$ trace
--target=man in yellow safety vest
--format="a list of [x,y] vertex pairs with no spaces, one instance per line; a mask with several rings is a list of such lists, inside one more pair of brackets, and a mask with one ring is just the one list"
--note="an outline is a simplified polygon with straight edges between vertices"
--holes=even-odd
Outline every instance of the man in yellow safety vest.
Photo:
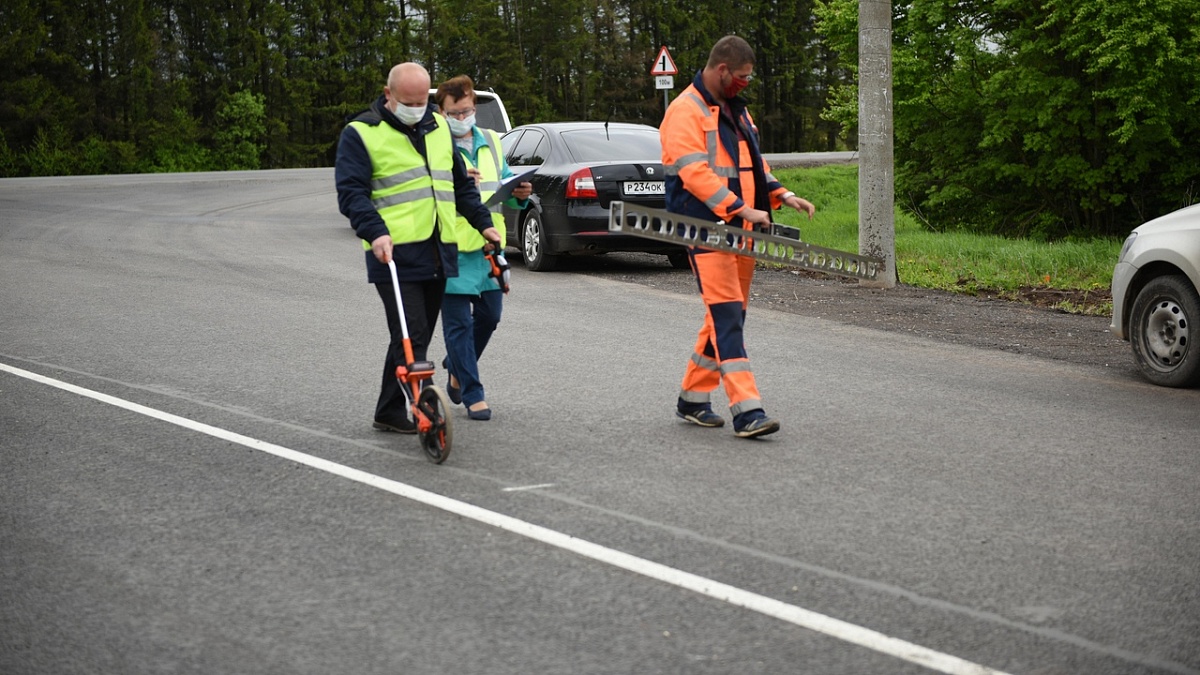
[[501,235],[493,225],[491,214],[482,203],[477,185],[455,148],[447,120],[429,107],[430,76],[424,67],[410,62],[392,67],[381,96],[341,131],[334,170],[339,208],[363,243],[368,282],[374,284],[383,303],[391,335],[373,425],[378,430],[415,434],[415,426],[406,409],[406,400],[394,373],[404,358],[398,307],[387,262],[395,260],[414,359],[425,361],[444,296],[447,279],[458,275],[456,219],[460,213],[485,240],[502,244]]

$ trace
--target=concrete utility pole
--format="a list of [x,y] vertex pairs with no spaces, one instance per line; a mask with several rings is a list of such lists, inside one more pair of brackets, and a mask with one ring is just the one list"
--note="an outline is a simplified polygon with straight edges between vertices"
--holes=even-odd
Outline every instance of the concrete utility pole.
[[883,259],[886,266],[874,280],[860,280],[859,285],[892,289],[897,283],[894,210],[894,156],[891,59],[892,9],[890,0],[859,0],[859,190],[858,199],[859,221],[859,253]]

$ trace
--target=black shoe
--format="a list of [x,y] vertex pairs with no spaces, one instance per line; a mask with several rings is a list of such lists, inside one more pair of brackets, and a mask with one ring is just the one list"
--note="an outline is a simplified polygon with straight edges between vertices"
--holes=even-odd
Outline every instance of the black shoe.
[[779,422],[765,416],[754,419],[735,429],[735,436],[742,438],[754,438],[771,434],[777,432],[780,428]]
[[417,431],[415,423],[405,417],[399,416],[395,416],[384,419],[375,419],[372,426],[377,430],[387,432],[392,432],[404,434],[415,434]]
[[676,416],[697,425],[708,428],[716,428],[724,425],[725,421],[720,415],[712,411],[711,408],[706,407],[693,410],[676,409]]
[[462,404],[461,388],[450,385],[452,378],[448,376],[446,387],[446,391],[449,399],[453,404]]

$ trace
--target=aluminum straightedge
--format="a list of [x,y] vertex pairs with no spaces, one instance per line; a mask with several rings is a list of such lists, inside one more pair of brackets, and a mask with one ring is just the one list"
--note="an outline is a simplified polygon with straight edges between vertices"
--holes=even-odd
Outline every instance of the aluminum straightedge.
[[688,246],[733,253],[783,265],[861,279],[874,280],[885,265],[882,259],[805,244],[800,240],[779,235],[746,230],[720,222],[704,221],[657,209],[627,205],[622,201],[613,201],[610,205],[609,231]]

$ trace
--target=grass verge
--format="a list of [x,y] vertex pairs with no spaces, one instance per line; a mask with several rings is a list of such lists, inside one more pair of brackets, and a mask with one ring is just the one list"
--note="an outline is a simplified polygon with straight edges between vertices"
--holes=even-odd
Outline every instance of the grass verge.
[[[1111,315],[1111,275],[1123,241],[1107,237],[1083,241],[1044,242],[956,232],[942,233],[927,231],[911,216],[897,208],[895,216],[895,243],[899,281],[906,285],[1014,300],[1080,314]],[[856,165],[832,165],[816,168],[786,168],[773,171],[781,182],[814,203],[818,209],[812,222],[788,208],[776,212],[777,221],[800,228],[803,240],[812,244],[845,251],[858,251],[858,182]]]

